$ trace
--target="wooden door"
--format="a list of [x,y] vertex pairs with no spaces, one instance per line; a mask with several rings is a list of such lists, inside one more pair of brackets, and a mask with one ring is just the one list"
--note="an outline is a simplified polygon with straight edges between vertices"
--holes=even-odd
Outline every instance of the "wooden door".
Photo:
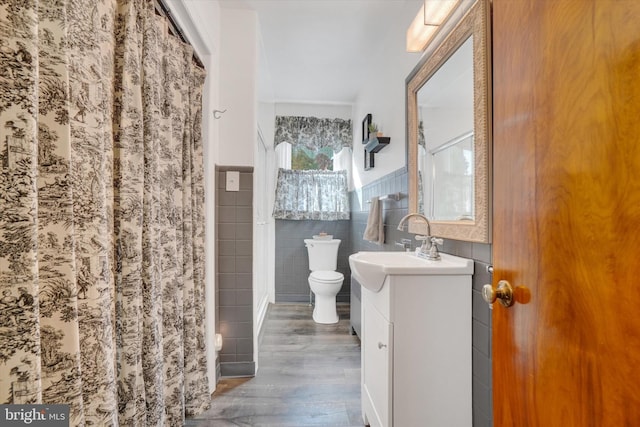
[[640,0],[493,0],[494,138],[494,286],[503,278],[516,287],[516,304],[508,309],[495,303],[493,313],[494,426],[499,427],[639,426],[640,418]]

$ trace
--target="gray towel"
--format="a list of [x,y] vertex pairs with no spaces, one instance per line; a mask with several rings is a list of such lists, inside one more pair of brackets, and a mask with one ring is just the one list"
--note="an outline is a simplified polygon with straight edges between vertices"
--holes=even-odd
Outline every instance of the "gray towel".
[[370,241],[382,245],[384,244],[384,226],[382,208],[382,204],[377,196],[370,200],[370,209],[366,228],[363,236],[364,240]]

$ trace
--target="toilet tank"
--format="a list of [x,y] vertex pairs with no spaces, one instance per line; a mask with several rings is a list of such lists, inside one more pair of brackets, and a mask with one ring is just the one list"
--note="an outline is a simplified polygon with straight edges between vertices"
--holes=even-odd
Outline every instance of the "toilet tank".
[[335,271],[337,268],[337,260],[338,250],[341,240],[339,239],[324,240],[306,239],[304,241],[307,248],[309,260],[309,269],[312,271]]

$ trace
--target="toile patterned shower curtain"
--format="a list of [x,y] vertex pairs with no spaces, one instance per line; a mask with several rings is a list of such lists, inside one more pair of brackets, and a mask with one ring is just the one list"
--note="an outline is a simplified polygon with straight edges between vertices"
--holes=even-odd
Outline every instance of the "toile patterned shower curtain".
[[206,72],[192,63],[192,49],[167,33],[165,20],[155,15],[152,0],[0,0],[0,403],[54,403],[71,405],[71,425],[118,426],[180,426],[186,416],[204,411],[209,403],[204,331],[204,200],[201,128],[201,96]]

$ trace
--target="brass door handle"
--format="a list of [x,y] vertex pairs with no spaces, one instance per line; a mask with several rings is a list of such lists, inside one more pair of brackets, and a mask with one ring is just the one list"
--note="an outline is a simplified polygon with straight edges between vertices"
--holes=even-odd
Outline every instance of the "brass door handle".
[[497,299],[505,307],[509,307],[514,304],[514,300],[513,289],[509,282],[505,280],[500,280],[496,289],[493,288],[491,284],[487,284],[483,286],[482,293],[483,299],[489,304],[490,308],[493,308],[493,304]]

